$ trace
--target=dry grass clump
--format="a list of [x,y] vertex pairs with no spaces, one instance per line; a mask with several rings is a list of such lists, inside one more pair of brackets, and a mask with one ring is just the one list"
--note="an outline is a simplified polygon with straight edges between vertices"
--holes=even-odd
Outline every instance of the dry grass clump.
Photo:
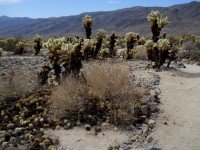
[[108,122],[114,124],[129,124],[133,122],[134,116],[134,108],[140,100],[144,93],[141,89],[141,87],[137,87],[132,81],[131,77],[129,75],[129,67],[126,65],[115,64],[107,63],[102,64],[95,64],[91,65],[87,68],[83,69],[81,77],[78,79],[68,78],[66,82],[59,87],[56,88],[51,97],[52,104],[52,108],[55,110],[54,113],[63,114],[58,117],[68,119],[75,122],[85,122],[94,125],[104,122]]
[[8,100],[15,99],[19,99],[26,96],[34,91],[38,85],[36,75],[34,78],[34,74],[30,72],[22,73],[24,72],[15,70],[11,70],[9,74],[3,77],[0,77],[0,98],[1,102],[4,101],[6,102]]
[[142,45],[138,45],[140,46],[135,47],[133,57],[134,59],[145,60],[147,59],[147,53],[146,48]]
[[194,62],[200,62],[200,49],[196,46],[194,42],[186,42],[188,43],[184,43],[182,47],[182,50],[184,50],[180,52],[179,57],[181,59],[183,59],[184,58]]

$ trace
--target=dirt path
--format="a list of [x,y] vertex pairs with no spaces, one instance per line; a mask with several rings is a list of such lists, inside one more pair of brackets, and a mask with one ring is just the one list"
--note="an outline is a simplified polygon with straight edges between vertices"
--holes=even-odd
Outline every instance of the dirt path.
[[162,104],[161,108],[164,112],[159,116],[157,125],[154,134],[154,138],[159,141],[157,142],[162,146],[163,150],[200,150],[200,67],[193,65],[186,65],[186,69],[182,69],[178,71],[177,70],[171,71],[166,71],[159,73],[160,77],[161,77],[161,81],[159,86],[162,92],[161,96],[161,100]]

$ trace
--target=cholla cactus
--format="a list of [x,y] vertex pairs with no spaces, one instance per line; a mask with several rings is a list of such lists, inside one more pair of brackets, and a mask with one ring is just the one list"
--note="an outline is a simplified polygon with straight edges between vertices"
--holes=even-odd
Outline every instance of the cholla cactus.
[[138,42],[138,45],[144,45],[146,43],[146,39],[144,38],[140,38]]
[[[152,39],[154,44],[152,49],[146,45],[147,49],[148,57],[151,61],[155,61],[155,66],[159,69],[160,67],[165,61],[169,54],[168,51],[171,45],[170,44],[169,40],[165,39],[160,39],[159,41],[160,33],[161,29],[169,23],[168,18],[163,16],[159,11],[151,11],[151,13],[147,16],[147,20],[150,22],[152,34],[153,34]],[[151,46],[152,48],[152,44],[151,42]],[[166,36],[163,37],[166,38]]]
[[158,41],[161,29],[164,28],[165,25],[169,24],[168,18],[163,16],[163,14],[162,14],[158,11],[151,11],[151,13],[147,16],[147,20],[150,22],[151,28],[153,35],[153,41],[156,42]]
[[55,74],[57,81],[60,77],[61,69],[60,63],[62,62],[60,62],[61,56],[63,51],[61,50],[62,46],[62,45],[65,41],[65,39],[63,36],[62,38],[54,39],[50,39],[45,43],[42,45],[47,48],[48,48],[50,55],[50,57],[49,58],[51,63],[52,63],[54,71],[54,76]]
[[143,45],[146,47],[147,51],[149,51],[153,49],[154,45],[154,44],[153,40],[147,40],[145,44]]
[[158,24],[159,29],[160,28],[164,28],[165,25],[169,24],[169,22],[168,17],[164,17],[163,14],[162,14],[158,11],[151,11],[151,12],[147,17],[147,18],[151,25],[152,27],[155,23]]
[[102,48],[100,52],[100,55],[105,58],[110,56],[110,53],[109,48]]
[[120,53],[120,57],[121,55],[123,59],[127,57],[127,50],[126,49],[122,49]]
[[130,52],[133,48],[137,40],[139,40],[139,34],[137,33],[131,32],[127,32],[129,33],[126,33],[125,39],[127,47],[127,59],[131,58],[129,56]]
[[0,58],[2,56],[3,50],[4,49],[0,48]]
[[89,55],[93,55],[94,51],[94,45],[96,45],[96,41],[95,40],[87,39],[86,39],[83,44],[82,48],[84,55],[84,56],[87,61],[89,57]]
[[83,18],[83,25],[86,31],[86,38],[89,39],[91,38],[91,34],[92,34],[91,28],[93,25],[93,20],[91,16],[87,15]]
[[20,42],[16,44],[16,46],[19,52],[16,53],[19,53],[21,56],[25,47],[25,43],[20,41]]
[[94,52],[94,57],[95,59],[98,53],[101,48],[103,40],[106,36],[106,32],[102,29],[99,29],[97,33],[97,39],[96,46]]
[[170,49],[170,41],[167,39],[159,39],[157,43],[158,48],[160,52],[166,51]]
[[109,38],[109,44],[110,44],[109,48],[110,52],[110,56],[114,56],[116,51],[115,50],[115,45],[117,38],[118,38],[114,32],[115,31],[113,31]]
[[42,37],[36,34],[35,36],[34,34],[34,38],[32,39],[34,39],[34,43],[35,55],[39,55],[37,54],[39,53],[41,48],[42,48]]

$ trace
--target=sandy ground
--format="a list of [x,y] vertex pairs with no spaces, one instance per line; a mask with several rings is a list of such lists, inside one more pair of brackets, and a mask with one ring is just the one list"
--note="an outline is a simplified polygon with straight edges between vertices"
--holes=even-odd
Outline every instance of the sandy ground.
[[171,71],[164,71],[159,73],[160,77],[161,77],[161,81],[159,86],[162,92],[161,96],[161,100],[162,104],[161,109],[163,109],[163,113],[159,117],[157,120],[157,125],[155,129],[154,135],[154,139],[158,140],[158,142],[164,150],[200,150],[200,67],[193,65],[186,65],[186,69],[175,70]]
[[63,149],[70,150],[107,150],[109,146],[116,142],[119,143],[123,142],[127,140],[131,137],[131,133],[112,130],[106,130],[101,132],[96,135],[95,136],[93,131],[87,131],[82,127],[76,127],[71,130],[64,130],[64,129],[53,131],[54,130],[49,130],[45,133],[47,134],[54,137],[59,137],[59,140]]

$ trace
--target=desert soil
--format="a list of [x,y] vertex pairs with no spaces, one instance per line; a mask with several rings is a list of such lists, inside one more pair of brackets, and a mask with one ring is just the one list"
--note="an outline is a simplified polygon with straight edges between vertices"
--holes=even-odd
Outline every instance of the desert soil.
[[159,86],[162,92],[161,97],[161,108],[163,111],[157,119],[157,123],[154,134],[154,139],[158,140],[158,142],[164,150],[200,150],[200,91],[200,67],[195,65],[185,65],[187,67],[179,70],[165,71],[159,73],[161,78]]

